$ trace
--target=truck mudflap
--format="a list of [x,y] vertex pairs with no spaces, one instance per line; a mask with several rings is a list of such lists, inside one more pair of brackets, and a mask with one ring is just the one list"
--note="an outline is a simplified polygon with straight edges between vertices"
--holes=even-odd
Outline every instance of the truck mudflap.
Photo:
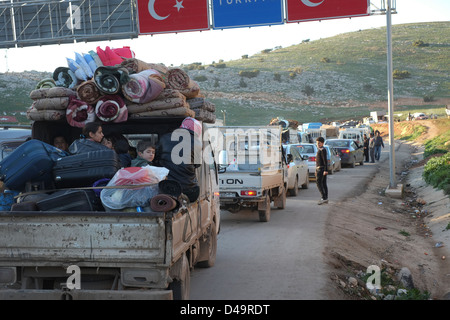
[[173,300],[173,294],[172,290],[91,290],[28,290],[30,289],[24,290],[5,289],[0,291],[0,301],[7,300]]

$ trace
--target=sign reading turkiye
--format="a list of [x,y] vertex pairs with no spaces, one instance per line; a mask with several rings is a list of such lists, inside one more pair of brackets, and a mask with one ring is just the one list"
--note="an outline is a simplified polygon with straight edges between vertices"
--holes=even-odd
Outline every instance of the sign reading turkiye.
[[209,30],[208,4],[208,0],[138,0],[139,34],[163,33],[188,31]]
[[286,0],[287,22],[293,22],[328,19],[359,16],[366,16],[370,14],[369,7],[370,9],[370,0]]
[[213,24],[213,29],[219,29],[267,25],[284,24],[284,19],[283,0],[212,0]]

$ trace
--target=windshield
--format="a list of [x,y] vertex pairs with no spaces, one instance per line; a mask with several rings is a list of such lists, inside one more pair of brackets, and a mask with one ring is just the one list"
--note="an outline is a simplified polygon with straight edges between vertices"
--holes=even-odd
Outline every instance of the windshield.
[[311,145],[295,145],[295,147],[301,154],[314,153],[315,153],[314,147]]
[[349,143],[348,141],[336,140],[328,140],[327,143],[327,145],[335,147],[348,147]]

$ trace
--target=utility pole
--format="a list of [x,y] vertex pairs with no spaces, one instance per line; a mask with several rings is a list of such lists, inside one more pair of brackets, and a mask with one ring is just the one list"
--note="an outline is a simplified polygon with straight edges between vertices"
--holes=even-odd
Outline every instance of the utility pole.
[[393,189],[397,188],[397,183],[395,175],[395,162],[394,127],[394,121],[393,106],[394,102],[393,95],[393,73],[392,50],[392,40],[391,27],[392,23],[391,18],[391,0],[386,0],[387,33],[387,63],[388,97],[389,131],[389,143],[390,177],[390,188]]

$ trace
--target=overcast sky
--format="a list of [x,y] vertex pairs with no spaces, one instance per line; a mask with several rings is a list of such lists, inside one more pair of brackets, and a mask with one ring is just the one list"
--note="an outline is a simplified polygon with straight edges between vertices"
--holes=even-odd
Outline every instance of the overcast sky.
[[[286,24],[273,26],[219,30],[213,30],[166,34],[146,35],[135,39],[56,45],[48,45],[40,47],[15,48],[11,49],[0,49],[0,72],[33,70],[53,72],[58,66],[67,66],[66,58],[75,58],[75,52],[86,53],[90,50],[95,50],[98,45],[103,49],[107,46],[114,47],[130,46],[135,53],[137,58],[150,63],[163,63],[168,66],[199,62],[206,64],[217,62],[221,59],[225,61],[237,59],[246,54],[250,56],[263,50],[279,46],[284,47],[297,44],[306,39],[314,40],[329,37],[337,34],[365,29],[377,28],[386,26],[386,15],[374,15],[372,16],[340,19]],[[397,14],[392,15],[392,25],[419,22],[442,21],[450,21],[450,0],[396,0]],[[382,0],[371,0],[376,6]]]

